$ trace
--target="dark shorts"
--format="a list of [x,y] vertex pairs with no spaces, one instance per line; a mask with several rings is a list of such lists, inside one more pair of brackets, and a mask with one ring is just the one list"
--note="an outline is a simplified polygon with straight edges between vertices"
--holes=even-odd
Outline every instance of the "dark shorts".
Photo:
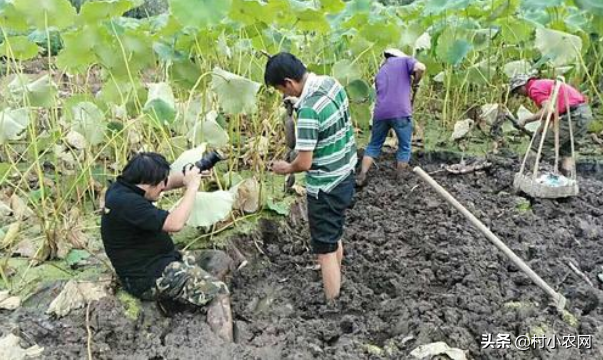
[[342,238],[345,221],[345,211],[352,205],[352,201],[355,191],[355,177],[353,172],[349,176],[328,193],[320,191],[317,198],[310,195],[307,196],[307,203],[308,215],[312,244],[312,249],[315,254],[328,254],[336,251],[338,247],[338,241]]

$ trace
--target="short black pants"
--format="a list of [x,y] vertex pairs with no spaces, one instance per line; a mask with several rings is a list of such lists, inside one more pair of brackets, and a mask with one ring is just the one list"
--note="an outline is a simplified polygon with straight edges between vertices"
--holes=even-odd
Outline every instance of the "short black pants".
[[307,196],[307,205],[309,223],[312,242],[312,249],[315,254],[328,254],[336,251],[338,247],[338,241],[342,238],[345,221],[345,212],[352,204],[353,198],[355,191],[355,176],[353,172],[328,193],[320,190],[317,198],[311,195]]

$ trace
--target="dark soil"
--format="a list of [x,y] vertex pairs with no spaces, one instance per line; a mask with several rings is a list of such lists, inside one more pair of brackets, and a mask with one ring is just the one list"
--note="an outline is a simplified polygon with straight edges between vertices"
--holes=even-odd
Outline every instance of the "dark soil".
[[[601,288],[597,275],[603,271],[600,253],[603,248],[603,183],[595,179],[580,178],[581,194],[576,198],[560,200],[529,199],[530,209],[522,211],[526,199],[514,194],[511,187],[517,160],[497,160],[488,171],[453,177],[442,171],[432,174],[434,178],[480,219],[540,276],[568,299],[568,310],[578,319],[576,324],[558,314],[545,293],[536,286],[459,213],[441,199],[430,187],[410,171],[400,183],[394,180],[393,159],[387,157],[371,174],[369,185],[357,193],[355,206],[349,213],[345,237],[344,282],[340,299],[334,307],[324,303],[319,271],[311,270],[314,260],[308,249],[308,232],[303,221],[303,211],[296,210],[289,224],[283,225],[263,220],[258,234],[232,240],[250,262],[231,279],[232,303],[236,325],[236,344],[225,344],[210,331],[202,313],[184,312],[169,318],[161,316],[153,304],[146,304],[138,321],[130,321],[123,314],[122,304],[112,297],[91,306],[92,355],[99,359],[393,359],[408,358],[411,351],[420,345],[441,341],[466,351],[469,359],[603,359],[603,318]],[[0,330],[21,332],[24,338],[45,347],[44,356],[49,359],[86,358],[87,335],[84,309],[58,321],[22,310],[1,321]],[[481,349],[482,334],[510,334],[512,340],[522,334],[555,336],[574,335],[592,335],[593,349],[567,348],[518,350],[512,346],[508,349]],[[568,261],[573,261],[596,286],[594,290],[568,267]],[[427,171],[437,171],[441,166],[432,158],[422,167]]]

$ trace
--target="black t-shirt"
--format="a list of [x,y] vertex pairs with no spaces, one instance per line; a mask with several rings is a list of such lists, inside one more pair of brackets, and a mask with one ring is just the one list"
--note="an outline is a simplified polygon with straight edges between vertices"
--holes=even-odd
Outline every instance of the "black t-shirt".
[[145,191],[135,185],[126,182],[118,176],[117,181],[109,187],[105,197],[105,207],[101,222],[101,234],[106,253],[127,291],[135,295],[139,295],[153,286],[155,279],[159,277],[166,266],[171,262],[181,260],[181,256],[175,247],[170,235],[162,230],[165,221],[169,213],[156,207],[144,197]]

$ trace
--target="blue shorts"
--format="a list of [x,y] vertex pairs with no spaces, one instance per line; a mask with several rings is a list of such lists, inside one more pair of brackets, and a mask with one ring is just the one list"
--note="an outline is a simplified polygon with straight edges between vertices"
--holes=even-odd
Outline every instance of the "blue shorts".
[[409,162],[411,155],[411,144],[413,127],[411,115],[408,117],[404,117],[391,119],[375,120],[373,122],[371,133],[371,138],[369,144],[366,149],[364,155],[374,159],[379,156],[383,145],[390,129],[394,130],[398,139],[398,148],[396,156],[398,162]]
[[334,252],[338,249],[338,243],[342,236],[345,222],[345,212],[352,204],[353,197],[355,192],[355,176],[353,172],[349,176],[328,193],[320,190],[317,198],[311,195],[307,195],[307,205],[309,224],[311,236],[313,253],[317,254],[326,254]]

